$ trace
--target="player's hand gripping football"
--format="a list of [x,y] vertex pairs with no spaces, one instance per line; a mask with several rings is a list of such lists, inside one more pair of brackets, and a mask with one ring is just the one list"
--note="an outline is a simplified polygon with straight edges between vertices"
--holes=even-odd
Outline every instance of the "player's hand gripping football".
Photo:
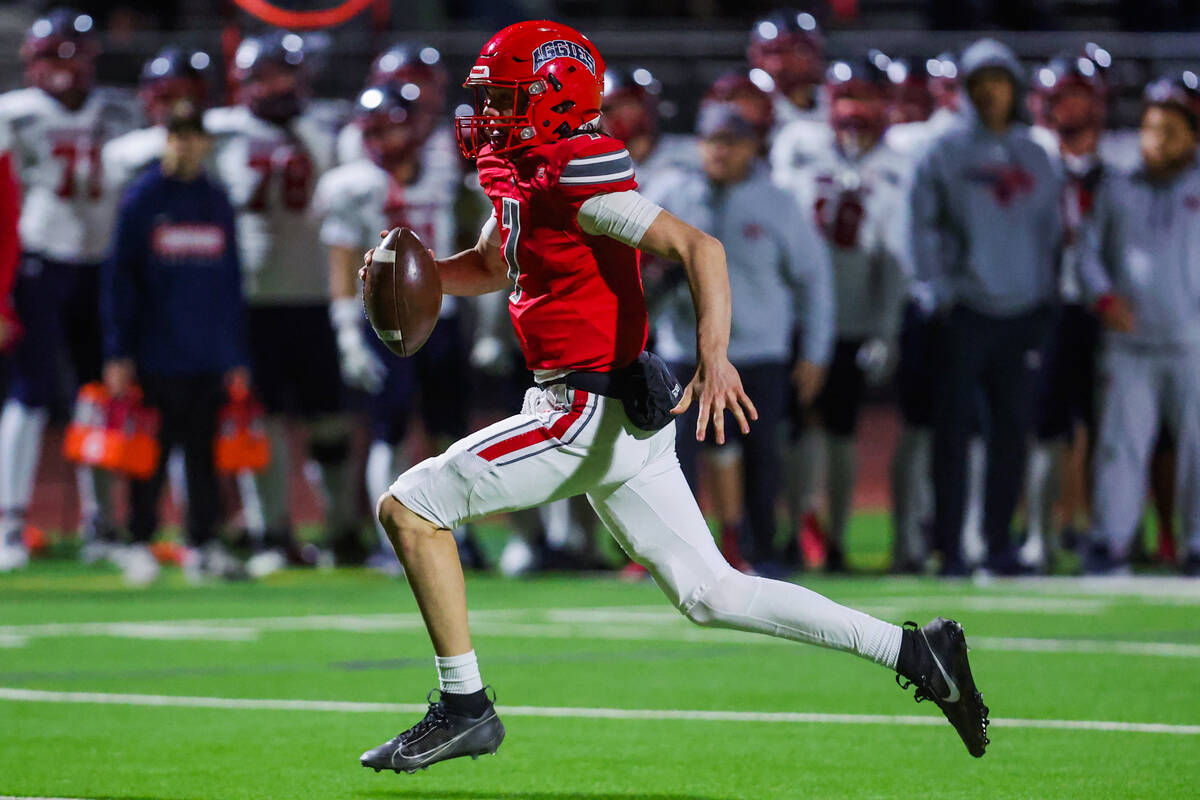
[[677,415],[683,414],[695,400],[699,405],[696,432],[696,441],[704,441],[711,420],[717,444],[725,443],[724,413],[727,409],[736,419],[740,431],[744,434],[749,433],[749,421],[758,420],[758,412],[745,391],[736,368],[723,356],[702,358],[695,375],[687,385],[680,401],[671,413]]

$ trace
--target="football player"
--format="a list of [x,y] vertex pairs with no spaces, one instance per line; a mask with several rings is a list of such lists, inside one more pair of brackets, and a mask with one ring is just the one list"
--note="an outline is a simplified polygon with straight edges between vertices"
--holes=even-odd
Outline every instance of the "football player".
[[[448,451],[403,473],[376,506],[409,579],[433,643],[441,696],[415,726],[360,756],[364,767],[412,772],[443,760],[495,752],[506,733],[481,678],[470,637],[464,580],[451,530],[467,520],[584,493],[628,554],[645,565],[676,607],[697,624],[760,632],[850,652],[898,671],[945,711],[974,755],[984,754],[988,713],[972,683],[961,626],[940,618],[924,628],[903,629],[836,604],[797,585],[742,574],[723,560],[682,474],[675,453],[673,416],[698,403],[696,439],[705,439],[711,421],[717,442],[724,442],[726,410],[744,434],[757,415],[726,352],[730,333],[730,293],[723,248],[718,240],[678,220],[637,193],[632,158],[621,143],[594,130],[600,113],[604,62],[590,41],[572,28],[548,21],[528,21],[507,27],[485,44],[466,81],[476,91],[476,113],[456,118],[464,155],[477,159],[479,178],[495,209],[474,247],[436,261],[444,291],[455,296],[508,291],[512,322],[538,384],[527,391],[522,412],[455,443]],[[645,347],[647,332],[646,304],[638,274],[638,248],[682,262],[693,290],[698,319],[698,368],[685,389]]]
[[811,13],[794,9],[779,9],[757,20],[751,28],[747,56],[755,83],[770,93],[776,121],[781,127],[796,120],[825,121],[827,112],[819,93],[825,67],[824,40],[816,17]]
[[[330,279],[333,295],[329,311],[337,336],[343,378],[349,386],[367,393],[372,443],[367,457],[366,488],[374,497],[384,493],[394,476],[409,419],[418,403],[426,428],[440,449],[465,433],[467,396],[465,344],[455,298],[446,298],[433,334],[415,357],[403,359],[389,351],[366,324],[355,278],[364,247],[370,247],[381,230],[408,226],[434,251],[451,252],[455,233],[454,206],[461,184],[460,159],[448,126],[436,131],[441,99],[425,98],[422,87],[387,83],[369,87],[359,94],[354,118],[366,156],[325,173],[317,185],[315,207],[323,219],[320,238],[329,247]],[[369,562],[384,569],[399,565],[381,529],[380,549]]]
[[149,126],[123,135],[107,143],[102,151],[105,181],[119,193],[144,169],[160,157],[166,139],[165,120],[177,103],[185,102],[195,109],[207,108],[208,94],[207,76],[212,60],[204,51],[192,51],[172,45],[165,47],[145,62],[141,70],[138,95]]
[[326,501],[326,524],[337,558],[348,561],[365,558],[354,520],[349,463],[350,421],[343,409],[338,349],[329,314],[329,274],[311,204],[316,183],[334,162],[335,132],[318,115],[305,112],[309,93],[304,40],[297,34],[282,31],[245,39],[235,52],[233,73],[237,105],[209,110],[204,123],[213,136],[215,173],[226,184],[235,210],[248,308],[248,331],[254,386],[267,410],[272,459],[265,473],[241,481],[249,529],[266,546],[249,564],[252,574],[264,574],[289,562],[303,561],[293,539],[288,494],[289,457],[285,421],[290,416],[306,423],[309,455],[319,468]]
[[927,70],[914,68],[909,62],[903,59],[892,59],[886,69],[888,79],[890,83],[888,117],[892,125],[905,124],[925,121],[934,113],[935,101],[930,85],[930,77]]
[[[891,462],[891,479],[894,540],[893,570],[901,573],[921,571],[929,549],[925,529],[933,514],[933,492],[931,480],[931,431],[934,397],[932,388],[937,371],[934,361],[934,322],[929,318],[933,308],[930,293],[916,279],[910,281],[908,301],[904,309],[898,343],[896,386],[903,427]],[[915,160],[919,153],[960,118],[958,113],[960,88],[957,62],[949,52],[927,59],[922,66],[935,108],[928,119],[894,124],[887,129],[884,141],[888,147]],[[963,541],[981,548],[984,456],[982,440],[972,441],[969,460],[968,498]],[[901,257],[911,278],[917,271],[907,239]]]
[[813,215],[828,245],[833,264],[837,340],[825,385],[810,409],[797,408],[800,434],[794,463],[802,478],[795,494],[809,505],[798,509],[801,517],[811,513],[815,490],[814,465],[823,461],[828,464],[828,540],[825,567],[833,572],[846,569],[842,543],[849,520],[856,478],[855,431],[866,386],[884,383],[892,368],[906,281],[898,256],[902,248],[909,162],[882,142],[888,119],[890,79],[874,60],[866,59],[834,62],[828,70],[825,89],[831,119],[822,142],[813,144],[813,158],[797,169],[778,169],[775,182],[792,193],[801,207]]
[[[444,109],[448,79],[438,48],[416,41],[401,41],[395,43],[379,54],[372,63],[366,83],[367,87],[392,86],[403,93],[419,96],[425,114],[431,119],[439,119]],[[365,158],[362,126],[352,121],[339,131],[337,143],[337,161],[342,164]],[[449,136],[446,146],[453,152],[452,132],[448,126],[434,126],[435,136]]]
[[[1089,442],[1094,438],[1095,414],[1096,359],[1100,336],[1099,323],[1083,296],[1080,281],[1082,242],[1090,225],[1096,194],[1113,167],[1100,158],[1099,147],[1105,128],[1107,90],[1099,68],[1090,58],[1064,56],[1034,70],[1031,101],[1037,126],[1033,130],[1066,177],[1062,207],[1065,236],[1060,265],[1060,290],[1063,302],[1040,371],[1040,392],[1036,422],[1037,444],[1031,449],[1026,476],[1027,538],[1018,554],[1023,564],[1035,570],[1044,570],[1054,555],[1053,511],[1064,476],[1080,495],[1088,482],[1085,477],[1086,443],[1075,458],[1066,458],[1081,425]],[[1067,527],[1075,526],[1077,509],[1068,512]],[[1068,476],[1059,475],[1062,466],[1074,467]]]
[[[20,52],[28,87],[0,95],[0,124],[23,190],[19,230],[23,253],[14,291],[16,315],[24,331],[13,352],[8,396],[0,416],[0,540],[15,548],[22,531],[40,455],[41,438],[50,408],[71,402],[77,385],[101,377],[97,303],[98,267],[109,243],[117,200],[103,179],[100,155],[104,143],[134,127],[131,109],[113,92],[93,86],[97,51],[91,16],[62,8],[37,19],[27,33]],[[107,539],[111,528],[106,474],[82,466],[78,474],[84,539],[89,543]],[[71,367],[64,377],[58,365],[65,360]]]

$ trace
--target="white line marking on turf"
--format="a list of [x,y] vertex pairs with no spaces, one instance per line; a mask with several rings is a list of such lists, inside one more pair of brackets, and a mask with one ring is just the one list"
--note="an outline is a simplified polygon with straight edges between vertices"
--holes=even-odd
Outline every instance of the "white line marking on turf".
[[68,799],[70,798],[56,798],[16,796],[0,795],[0,800],[82,800],[78,798]]
[[[691,625],[669,606],[640,606],[584,608],[486,610],[471,614],[473,632],[482,637],[538,638],[715,643],[792,646],[787,640],[728,630],[702,629]],[[425,627],[418,613],[339,615],[90,623],[58,623],[0,626],[0,648],[15,648],[41,637],[99,636],[155,640],[254,641],[264,632],[329,631],[360,633],[385,633],[420,630]],[[1185,658],[1200,658],[1200,644],[1167,642],[970,636],[971,646],[994,651],[1103,654]],[[898,598],[902,604],[925,598]],[[980,601],[991,598],[965,598]]]
[[[26,702],[65,703],[251,710],[287,710],[365,713],[421,713],[428,708],[423,704],[387,703],[286,699],[261,699],[48,691],[0,687],[0,700]],[[941,726],[946,722],[939,716],[809,713],[795,712],[748,712],[707,710],[633,709],[525,706],[499,706],[499,712],[511,716],[562,718],[790,723],[857,724],[881,724],[919,726]],[[1182,735],[1200,735],[1200,725],[1089,720],[1052,720],[999,718],[991,720],[992,725],[1013,728],[1040,728]]]

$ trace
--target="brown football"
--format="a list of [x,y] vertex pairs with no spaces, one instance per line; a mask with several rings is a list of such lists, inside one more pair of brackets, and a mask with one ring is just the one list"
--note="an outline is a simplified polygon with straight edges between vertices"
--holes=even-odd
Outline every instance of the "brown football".
[[413,356],[429,337],[437,321],[442,301],[441,281],[436,265],[428,250],[412,230],[405,228],[396,228],[391,230],[375,249],[371,264],[366,270],[363,295],[366,314],[375,332],[390,350],[401,356]]

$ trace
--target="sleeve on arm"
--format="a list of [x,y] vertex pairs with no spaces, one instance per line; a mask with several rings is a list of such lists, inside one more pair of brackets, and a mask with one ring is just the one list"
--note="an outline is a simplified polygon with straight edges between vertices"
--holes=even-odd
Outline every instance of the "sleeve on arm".
[[583,231],[591,235],[604,235],[636,248],[647,231],[663,209],[633,190],[595,195],[582,203],[577,215],[578,224]]
[[223,192],[220,196],[221,212],[221,224],[225,232],[226,240],[226,275],[228,298],[233,316],[232,321],[235,330],[233,362],[230,366],[249,366],[248,336],[242,272],[235,213],[227,197]]
[[798,214],[793,217],[796,223],[785,226],[786,247],[783,256],[786,262],[786,270],[793,292],[797,319],[803,332],[801,357],[805,360],[824,366],[832,359],[835,333],[835,304],[831,261],[827,246],[808,217]]
[[338,192],[338,188],[323,178],[318,184],[314,197],[313,205],[322,220],[319,235],[322,243],[331,247],[361,247],[366,235],[362,229],[361,216],[347,194]]
[[617,140],[603,139],[566,162],[560,169],[555,183],[557,191],[569,202],[577,206],[594,195],[632,190],[637,188],[634,172],[634,163],[627,150]]
[[136,345],[136,314],[139,306],[138,275],[142,272],[144,255],[150,244],[145,226],[140,192],[134,191],[126,194],[118,215],[110,255],[101,266],[100,281],[100,314],[102,329],[102,348],[105,359],[133,357]]
[[10,152],[0,150],[0,316],[10,322],[16,320],[11,297],[15,281],[20,253],[18,226],[20,211],[20,190]]
[[936,150],[932,149],[921,158],[916,170],[910,192],[910,210],[911,251],[916,278],[928,286],[939,305],[953,300],[951,293],[945,261],[948,247],[952,244],[944,229],[941,191],[935,176],[935,167],[931,155]]
[[1114,220],[1111,202],[1111,187],[1105,187],[1098,193],[1093,214],[1080,230],[1078,264],[1080,284],[1085,298],[1088,302],[1094,302],[1113,291],[1115,282],[1121,270],[1120,250],[1116,243]]

